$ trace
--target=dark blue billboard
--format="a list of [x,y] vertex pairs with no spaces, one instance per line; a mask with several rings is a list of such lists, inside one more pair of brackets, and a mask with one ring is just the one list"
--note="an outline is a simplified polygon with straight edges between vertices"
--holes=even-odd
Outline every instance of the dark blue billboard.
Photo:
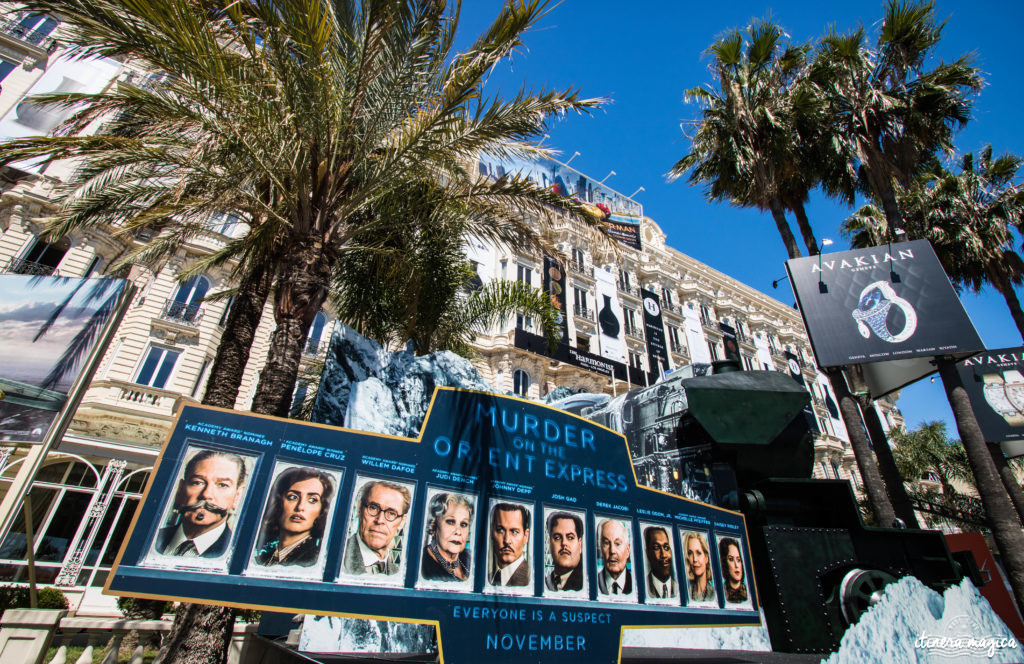
[[[515,660],[616,661],[623,626],[758,625],[757,601],[743,515],[637,485],[624,437],[589,420],[518,398],[439,387],[417,440],[393,437],[210,408],[184,407],[165,447],[105,590],[109,594],[193,601],[267,610],[419,622],[437,626],[437,651],[443,661]],[[729,574],[723,574],[722,545],[730,552]]]

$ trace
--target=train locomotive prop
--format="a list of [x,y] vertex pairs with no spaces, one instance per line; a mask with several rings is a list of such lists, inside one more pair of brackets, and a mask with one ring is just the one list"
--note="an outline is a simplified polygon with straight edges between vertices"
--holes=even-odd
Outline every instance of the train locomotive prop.
[[821,654],[836,650],[844,631],[880,598],[887,583],[910,574],[939,592],[969,576],[978,587],[985,583],[970,552],[952,554],[939,531],[865,527],[848,481],[810,479],[814,457],[813,442],[804,409],[810,399],[807,390],[783,372],[741,371],[736,361],[724,360],[709,366],[684,367],[653,386],[636,389],[610,400],[596,396],[590,403],[584,394],[553,405],[576,412],[627,436],[638,479],[650,486],[743,512],[746,518],[758,592],[774,651]]

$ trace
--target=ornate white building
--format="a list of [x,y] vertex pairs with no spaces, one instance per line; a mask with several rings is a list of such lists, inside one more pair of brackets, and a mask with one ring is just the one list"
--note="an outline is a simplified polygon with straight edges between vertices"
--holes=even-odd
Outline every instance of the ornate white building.
[[[667,369],[726,356],[726,325],[734,330],[737,351],[745,368],[790,371],[793,359],[811,392],[817,429],[815,475],[858,479],[842,424],[814,364],[798,311],[667,246],[665,232],[633,202],[612,190],[587,190],[588,200],[605,193],[633,212],[640,248],[593,239],[592,233],[565,219],[550,229],[562,254],[568,345],[577,361],[565,362],[523,348],[531,322],[521,318],[477,337],[477,367],[497,390],[538,398],[560,385],[593,392],[617,392],[649,382]],[[127,276],[138,290],[65,435],[45,461],[30,491],[38,582],[60,584],[80,603],[82,612],[111,610],[112,600],[99,594],[178,406],[199,401],[222,333],[228,300],[206,298],[230,286],[224,269],[181,283],[177,277],[196,257],[206,254],[247,229],[228,220],[212,220],[209,233],[181,247],[171,259],[148,268],[134,267]],[[107,230],[88,230],[52,244],[41,239],[42,220],[52,209],[55,188],[75,164],[57,164],[41,173],[31,167],[6,169],[0,176],[0,272],[75,277],[103,275],[125,250],[149,239],[140,235],[126,243]],[[0,26],[0,138],[23,135],[56,123],[23,101],[27,94],[51,91],[70,80],[78,89],[147,84],[148,77],[112,62],[76,63],[60,60],[58,21],[15,13]],[[484,280],[503,277],[543,287],[544,258],[470,243],[467,252]],[[599,284],[613,283],[623,328],[621,375],[602,374],[599,311]],[[7,532],[0,533],[0,582],[26,581],[25,514],[20,512]],[[656,293],[660,303],[666,366],[648,356],[640,288]],[[273,317],[265,311],[235,408],[248,410],[268,345]],[[0,496],[9,490],[23,460],[24,446],[0,441]],[[327,311],[313,324],[303,361],[307,366],[322,359],[333,322]],[[589,178],[557,163],[564,174],[587,186]],[[898,410],[887,407],[883,422],[900,423]]]

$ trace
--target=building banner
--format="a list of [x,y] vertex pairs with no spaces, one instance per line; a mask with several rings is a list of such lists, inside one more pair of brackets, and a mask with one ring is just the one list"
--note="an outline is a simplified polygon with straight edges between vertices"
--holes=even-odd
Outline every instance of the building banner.
[[[198,602],[278,611],[432,624],[437,634],[435,655],[441,662],[618,662],[623,626],[759,625],[758,604],[743,515],[639,486],[623,436],[572,414],[516,398],[450,388],[437,388],[418,439],[407,439],[204,407],[182,408],[103,592],[109,594]],[[727,598],[716,543],[725,536],[738,543],[747,591],[741,603]],[[683,553],[698,546],[703,550],[699,567]],[[306,650],[329,649],[304,637]]]
[[81,371],[102,329],[114,314],[127,283],[123,280],[61,278],[5,274],[0,277],[0,394],[0,441],[43,442],[51,426],[67,400],[69,390]]
[[[800,386],[810,391],[810,387],[806,382],[803,373],[802,365],[797,355],[787,349],[784,353],[787,362],[787,366],[789,374]],[[804,408],[804,414],[813,433],[817,434],[821,432],[811,401]]]
[[639,251],[641,248],[640,224],[638,219],[631,219],[621,215],[609,214],[604,221],[604,223],[609,235],[621,243],[631,247]]
[[1014,347],[986,351],[958,363],[957,368],[964,386],[970,398],[975,415],[987,442],[1001,443],[1004,452],[1011,457],[1024,455],[1024,347]]
[[626,363],[626,346],[624,336],[623,318],[617,294],[617,283],[614,275],[606,270],[595,270],[597,299],[598,338],[601,356],[614,362]]
[[696,364],[710,364],[712,360],[703,328],[698,311],[692,304],[683,308],[684,320],[684,330],[687,340],[691,363]]
[[563,264],[545,254],[544,259],[544,270],[543,281],[544,291],[549,295],[553,307],[558,310],[559,316],[558,321],[560,329],[560,343],[565,344],[569,343],[568,329],[566,276]]
[[[661,374],[669,370],[668,356],[661,309],[658,295],[651,290],[641,289],[640,293],[643,304],[643,310],[644,326],[648,357],[650,361],[652,373]],[[660,372],[654,362],[655,358],[660,365]]]
[[763,370],[774,371],[775,368],[769,343],[763,332],[759,332],[754,335],[753,341],[755,348],[757,361],[759,365],[758,368]]
[[724,358],[730,360],[734,360],[738,362],[742,360],[738,344],[738,339],[735,328],[723,322],[719,322],[718,326],[723,338]]
[[549,357],[598,374],[616,379],[625,381],[629,380],[626,365],[620,362],[613,362],[597,355],[579,350],[566,344],[559,344],[555,351],[551,352],[544,337],[516,328],[514,332],[514,346],[541,356]]
[[931,246],[926,240],[911,241],[789,260],[786,266],[818,365],[822,368],[864,363],[865,380],[874,399],[934,372],[930,359],[938,355],[954,355],[961,359],[984,347]]
[[849,442],[849,438],[847,430],[839,409],[837,401],[833,395],[830,382],[824,374],[819,373],[816,380],[825,405],[826,412],[828,413],[829,421],[836,436],[844,441]]

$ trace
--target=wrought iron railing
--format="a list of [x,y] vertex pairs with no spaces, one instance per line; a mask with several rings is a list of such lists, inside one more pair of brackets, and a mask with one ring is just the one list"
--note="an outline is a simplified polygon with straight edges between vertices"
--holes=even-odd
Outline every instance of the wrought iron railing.
[[191,326],[197,325],[201,315],[201,303],[188,303],[175,301],[171,301],[166,303],[160,317],[166,320]]
[[55,266],[22,259],[16,261],[11,265],[10,272],[14,274],[38,276],[49,276],[54,272]]

